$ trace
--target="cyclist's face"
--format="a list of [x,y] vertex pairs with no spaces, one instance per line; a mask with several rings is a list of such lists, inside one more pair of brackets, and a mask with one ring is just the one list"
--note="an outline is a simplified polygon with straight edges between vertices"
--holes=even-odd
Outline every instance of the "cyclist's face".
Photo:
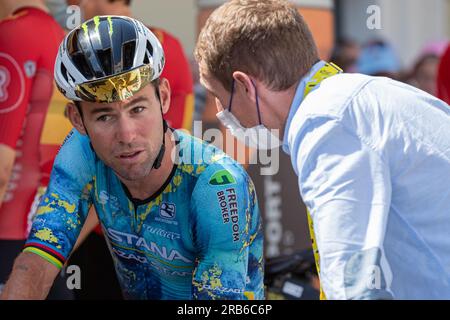
[[85,133],[89,135],[93,148],[100,159],[111,168],[123,179],[130,181],[135,181],[146,177],[150,172],[161,147],[163,135],[162,115],[161,109],[166,112],[170,103],[170,88],[167,80],[162,79],[160,86],[161,102],[157,97],[154,87],[150,84],[143,88],[130,99],[109,104],[82,102]]

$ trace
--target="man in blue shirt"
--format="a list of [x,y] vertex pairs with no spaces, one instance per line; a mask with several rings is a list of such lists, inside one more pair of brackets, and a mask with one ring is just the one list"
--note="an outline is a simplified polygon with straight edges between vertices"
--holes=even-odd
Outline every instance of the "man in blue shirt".
[[338,66],[319,60],[316,46],[308,27],[296,9],[283,0],[231,0],[216,10],[209,18],[200,34],[195,53],[200,69],[201,82],[216,98],[219,119],[238,137],[255,136],[251,142],[261,148],[270,148],[282,144],[283,150],[291,156],[293,166],[298,178],[301,196],[308,209],[310,229],[322,286],[322,299],[450,299],[450,172],[450,106],[422,91],[387,78],[342,73]]

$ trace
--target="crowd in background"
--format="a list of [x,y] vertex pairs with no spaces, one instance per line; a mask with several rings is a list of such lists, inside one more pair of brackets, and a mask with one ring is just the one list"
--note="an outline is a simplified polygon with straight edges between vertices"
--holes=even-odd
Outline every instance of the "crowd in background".
[[446,40],[431,42],[425,45],[417,55],[412,65],[408,66],[403,65],[393,45],[386,41],[378,39],[362,44],[350,39],[338,39],[330,60],[342,68],[345,72],[354,73],[361,73],[376,76],[385,76],[409,84],[429,93],[434,96],[438,95],[437,83],[440,60],[449,44]]

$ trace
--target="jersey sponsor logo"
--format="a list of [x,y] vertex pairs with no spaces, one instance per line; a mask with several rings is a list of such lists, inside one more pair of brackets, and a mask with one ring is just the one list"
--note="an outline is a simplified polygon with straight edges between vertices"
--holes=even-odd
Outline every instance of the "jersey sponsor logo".
[[240,238],[239,221],[238,205],[236,192],[234,188],[229,188],[224,191],[217,191],[217,197],[218,203],[221,210],[222,219],[224,224],[231,224],[233,242],[239,241]]
[[0,66],[0,102],[6,101],[8,97],[8,91],[7,89],[10,82],[10,74],[7,68]]
[[236,182],[235,178],[226,170],[224,169],[214,173],[214,174],[210,179],[209,184],[214,185],[224,185],[235,184]]
[[218,287],[214,287],[210,285],[204,284],[206,285],[202,285],[202,288],[210,291],[214,291],[224,293],[230,293],[241,294],[245,291],[243,289],[235,288]]
[[165,260],[170,261],[178,260],[182,261],[186,263],[192,263],[192,261],[185,257],[178,251],[174,249],[169,249],[164,246],[160,246],[154,242],[148,242],[142,237],[136,236],[136,235],[118,231],[111,228],[107,228],[108,236],[112,242],[121,244],[125,242],[127,245],[131,246],[130,250],[134,250],[135,248],[139,250],[143,249],[159,256]]
[[1,52],[0,53],[0,67],[1,65],[0,74],[0,113],[7,113],[13,111],[20,106],[24,98],[25,94],[25,78],[23,73],[19,65],[15,59],[11,55]]
[[109,205],[112,210],[113,210],[117,211],[119,208],[119,202],[118,198],[113,195],[108,194],[105,190],[101,190],[98,197],[99,201],[98,202],[102,205],[110,204]]
[[162,218],[170,219],[174,219],[176,214],[176,208],[175,204],[171,203],[163,202],[162,203],[160,207],[159,213]]
[[178,233],[173,232],[165,230],[161,228],[150,226],[144,225],[144,227],[149,233],[165,238],[172,240],[177,240],[181,238],[181,235]]
[[164,266],[160,265],[153,261],[148,261],[148,259],[144,256],[136,254],[128,253],[116,248],[112,248],[113,252],[119,257],[124,259],[138,261],[136,262],[143,263],[148,263],[158,271],[166,275],[175,276],[185,277],[188,276],[192,276],[192,271],[185,271],[173,270]]
[[156,262],[151,261],[150,264],[157,270],[162,273],[167,274],[165,275],[176,276],[184,277],[188,276],[192,277],[192,271],[183,271],[173,270],[163,266],[155,263]]
[[147,262],[147,258],[144,256],[138,255],[131,253],[127,253],[123,251],[117,249],[113,247],[112,249],[114,253],[118,255],[120,257],[129,260],[134,260],[140,263],[145,263]]
[[34,61],[30,60],[29,60],[24,63],[24,70],[27,77],[30,78],[34,77],[34,76],[36,73],[36,64]]

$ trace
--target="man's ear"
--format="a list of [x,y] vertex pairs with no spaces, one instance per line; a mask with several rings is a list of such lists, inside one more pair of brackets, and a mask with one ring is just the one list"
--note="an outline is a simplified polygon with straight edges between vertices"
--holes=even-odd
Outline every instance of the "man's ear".
[[81,134],[86,135],[87,133],[83,123],[82,118],[77,107],[76,107],[74,103],[70,102],[66,105],[66,112],[68,117],[74,128],[78,130]]
[[235,81],[235,90],[236,92],[240,91],[244,93],[252,102],[256,102],[256,94],[255,90],[256,90],[251,78],[245,73],[240,71],[237,71],[233,72],[233,77]]
[[160,97],[163,115],[167,113],[169,109],[171,100],[171,90],[169,82],[166,78],[161,78],[160,81],[159,87]]

